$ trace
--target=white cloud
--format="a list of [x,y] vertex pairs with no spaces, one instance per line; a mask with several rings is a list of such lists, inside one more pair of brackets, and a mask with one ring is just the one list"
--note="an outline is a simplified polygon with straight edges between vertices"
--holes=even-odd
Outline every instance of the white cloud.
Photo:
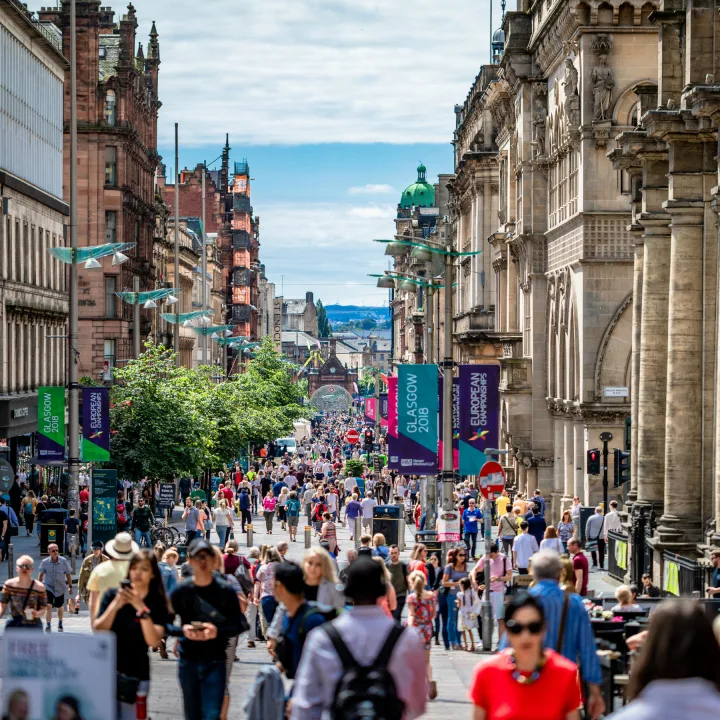
[[[261,254],[269,279],[276,284],[276,294],[283,292],[286,297],[302,296],[308,289],[327,304],[339,301],[344,304],[368,304],[379,305],[387,301],[387,291],[375,288],[376,279],[368,277],[368,273],[380,273],[388,267],[383,245],[373,242],[373,238],[383,238],[394,232],[393,209],[373,208],[361,208],[347,204],[280,203],[264,205],[261,217]],[[382,212],[364,214],[361,210],[377,210]],[[283,274],[286,282],[282,291]]]
[[348,192],[352,195],[366,195],[389,194],[395,194],[398,192],[391,185],[385,184],[367,184],[363,186],[357,186],[349,188]]
[[376,206],[369,206],[367,207],[354,207],[349,209],[348,214],[354,217],[369,219],[373,218],[384,219],[393,219],[397,210],[391,206],[382,207]]
[[[481,63],[488,59],[487,4],[469,0],[439,3],[434,0],[415,0],[411,5],[397,0],[205,0],[137,0],[138,38],[146,48],[151,21],[157,21],[161,52],[159,92],[162,103],[159,145],[171,145],[175,120],[180,123],[181,144],[194,147],[218,143],[228,131],[233,144],[298,144],[322,142],[387,143],[450,142],[454,123],[453,104],[463,102]],[[126,11],[124,2],[113,5],[118,16]],[[31,0],[33,10],[49,3]]]

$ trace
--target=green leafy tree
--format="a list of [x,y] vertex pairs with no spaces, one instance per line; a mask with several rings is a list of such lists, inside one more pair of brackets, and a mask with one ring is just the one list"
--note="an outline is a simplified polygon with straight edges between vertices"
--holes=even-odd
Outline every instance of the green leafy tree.
[[364,330],[369,330],[373,329],[378,325],[375,319],[371,317],[365,317],[360,323],[360,328]]
[[318,299],[316,306],[318,325],[318,333],[320,337],[327,338],[332,337],[332,328],[327,316],[326,311],[320,299]]

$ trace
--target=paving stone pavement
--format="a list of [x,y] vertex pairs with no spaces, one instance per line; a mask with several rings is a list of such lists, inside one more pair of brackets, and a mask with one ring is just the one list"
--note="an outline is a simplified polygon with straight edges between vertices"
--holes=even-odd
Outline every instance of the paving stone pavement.
[[[427,710],[423,717],[429,720],[446,720],[451,717],[464,718],[470,716],[470,704],[467,699],[467,692],[474,667],[489,656],[481,652],[445,651],[442,646],[433,646],[432,657],[433,674],[438,684],[438,699],[427,704]],[[152,720],[176,720],[182,717],[182,702],[177,676],[177,663],[171,652],[170,660],[162,660],[157,653],[151,653],[151,685],[149,697],[149,715]],[[268,662],[269,656],[263,643],[258,642],[256,648],[250,649],[243,637],[238,648],[239,661],[234,664],[230,686],[231,701],[229,715],[230,720],[245,718],[242,706],[259,668]],[[290,539],[276,522],[272,536],[266,533],[262,516],[255,516],[254,525],[254,545],[273,544]],[[31,554],[37,567],[41,559],[36,537],[26,537],[22,527],[20,533],[13,541],[15,559],[22,554]],[[91,633],[88,610],[83,606],[79,614],[66,616],[64,623],[65,633]],[[597,592],[611,590],[617,583],[608,579],[606,573],[591,573],[589,586]],[[299,562],[305,553],[302,522],[298,534],[300,541],[289,544],[288,558]],[[355,544],[350,539],[349,528],[338,525],[338,540],[341,550],[341,567],[345,552]],[[404,559],[408,557],[414,541],[412,530],[407,527]],[[246,536],[237,531],[236,536],[243,552],[247,550]],[[0,582],[7,578],[7,563],[0,564]],[[180,509],[175,509],[175,524],[179,525]],[[210,540],[218,542],[214,530]],[[317,546],[318,541],[313,536],[312,545]],[[53,632],[56,632],[56,620],[53,620]]]

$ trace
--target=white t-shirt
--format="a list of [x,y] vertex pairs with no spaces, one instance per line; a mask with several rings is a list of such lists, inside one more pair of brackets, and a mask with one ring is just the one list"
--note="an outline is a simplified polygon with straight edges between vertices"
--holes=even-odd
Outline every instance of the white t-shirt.
[[337,510],[338,497],[333,493],[329,493],[326,497],[326,502],[329,512],[336,512]]
[[403,484],[399,484],[396,488],[396,493],[399,497],[404,498],[406,493],[406,488]]
[[518,568],[528,569],[530,559],[534,553],[538,552],[538,545],[535,537],[526,532],[514,538],[512,550],[516,553],[516,561]]
[[297,479],[294,475],[290,474],[285,477],[284,480],[290,490],[296,487],[297,483]]
[[344,483],[344,487],[346,491],[347,492],[351,492],[356,485],[357,483],[356,479],[353,477],[347,477]]
[[325,474],[329,477],[332,473],[333,469],[333,467],[332,463],[328,462],[326,462],[323,467],[323,470]]
[[361,501],[362,511],[362,516],[367,519],[373,517],[373,509],[378,505],[377,501],[373,498],[366,498]]

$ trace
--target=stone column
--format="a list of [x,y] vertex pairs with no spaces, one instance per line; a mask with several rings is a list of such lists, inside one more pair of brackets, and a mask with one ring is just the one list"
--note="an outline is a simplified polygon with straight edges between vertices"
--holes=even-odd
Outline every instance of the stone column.
[[507,281],[506,290],[507,294],[506,325],[506,330],[510,332],[515,332],[519,329],[518,318],[518,265],[508,247],[507,256]]
[[632,337],[631,364],[631,475],[630,490],[627,497],[628,503],[634,502],[637,498],[638,437],[639,396],[640,368],[641,324],[643,299],[642,295],[643,279],[644,245],[642,235],[633,230],[634,248],[633,294]]
[[[667,201],[667,210],[671,217],[670,279],[668,311],[668,354],[665,433],[665,466],[664,511],[658,530],[659,535],[667,541],[699,539],[701,517],[698,508],[701,491],[702,442],[702,396],[703,308],[702,288],[703,254],[703,201],[671,200]],[[687,152],[687,144],[682,147]]]
[[639,362],[637,434],[637,477],[636,489],[638,502],[656,505],[659,511],[664,499],[665,407],[667,383],[667,324],[670,257],[670,241],[669,216],[661,207],[667,196],[667,154],[662,152],[643,154],[643,211],[638,219],[644,228],[642,287],[641,340]]
[[566,494],[564,491],[565,485],[563,460],[564,454],[564,425],[561,417],[555,416],[553,420],[554,437],[553,460],[553,506],[557,505],[558,510],[562,502],[563,507],[567,501]]
[[574,443],[573,424],[571,420],[565,419],[563,422],[564,438],[562,463],[564,472],[564,491],[563,504],[566,505],[572,502],[574,490]]
[[574,495],[580,497],[583,504],[587,504],[589,500],[585,485],[585,430],[583,422],[577,421],[573,423],[574,439]]
[[524,464],[521,462],[517,464],[518,489],[525,494],[525,497],[528,497],[529,492],[527,482],[527,469]]

